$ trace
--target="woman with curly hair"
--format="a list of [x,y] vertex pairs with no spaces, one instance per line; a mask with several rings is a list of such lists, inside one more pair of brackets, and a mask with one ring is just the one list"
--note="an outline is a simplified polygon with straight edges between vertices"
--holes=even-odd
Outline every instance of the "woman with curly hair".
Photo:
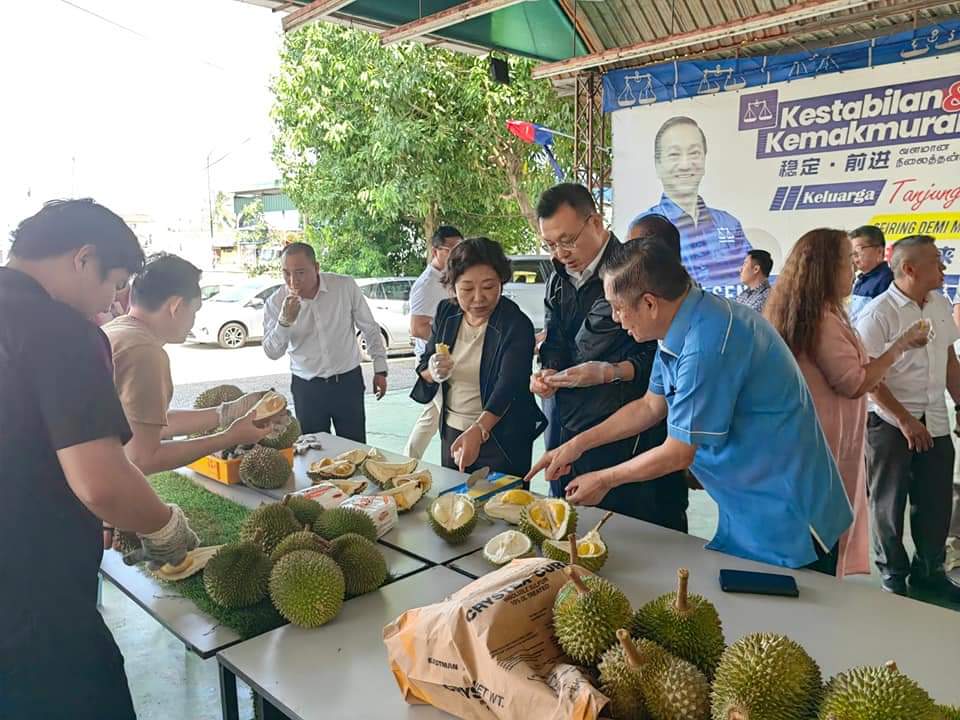
[[878,359],[869,358],[846,313],[845,300],[851,294],[854,277],[851,242],[845,231],[821,228],[805,233],[793,247],[777,280],[763,313],[787,343],[797,360],[811,392],[818,417],[838,467],[854,512],[854,522],[840,540],[837,576],[869,573],[868,508],[866,493],[865,432],[867,413],[867,394],[879,386],[887,370],[904,352],[926,344],[928,329],[918,323],[908,329]]

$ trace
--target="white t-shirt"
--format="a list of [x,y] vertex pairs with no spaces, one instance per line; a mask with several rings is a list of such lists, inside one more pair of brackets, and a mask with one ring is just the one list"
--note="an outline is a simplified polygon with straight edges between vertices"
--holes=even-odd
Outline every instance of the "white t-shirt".
[[[947,356],[960,336],[953,321],[951,303],[938,291],[931,291],[923,308],[903,293],[893,282],[886,291],[871,301],[858,315],[857,328],[867,352],[873,358],[879,357],[912,325],[922,319],[931,320],[934,337],[924,348],[906,351],[885,375],[884,382],[896,399],[915,417],[925,416],[925,424],[933,437],[948,436],[950,432],[949,417],[945,399]],[[871,401],[869,408],[893,426],[897,420]]]
[[[432,321],[435,317],[439,303],[451,296],[441,282],[442,273],[429,263],[425,269],[414,283],[409,296],[410,314],[430,317]],[[427,342],[419,338],[414,338],[416,355],[419,360],[425,349]]]

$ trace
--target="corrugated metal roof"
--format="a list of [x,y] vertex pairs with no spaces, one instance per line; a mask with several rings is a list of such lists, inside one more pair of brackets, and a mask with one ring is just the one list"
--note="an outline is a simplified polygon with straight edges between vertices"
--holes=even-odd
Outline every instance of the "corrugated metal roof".
[[[424,39],[429,42],[463,43],[465,48],[490,47],[547,60],[558,60],[659,39],[742,20],[758,14],[806,4],[807,0],[537,0],[492,13],[488,18],[499,16],[498,22],[473,20]],[[729,38],[721,42],[689,45],[676,54],[656,54],[606,66],[602,69],[649,64],[680,56],[725,57],[757,55],[816,48],[906,30],[915,23],[923,27],[942,19],[960,17],[960,3],[937,0],[878,0],[864,6],[788,26],[779,26],[749,35],[731,33]],[[460,0],[357,0],[333,15],[332,20],[380,29],[419,17],[420,8],[425,15],[459,4]],[[279,10],[289,10],[309,4],[309,0],[239,0]],[[530,22],[530,9],[550,3],[558,13],[545,13],[542,17],[565,19],[567,24],[552,22]],[[523,24],[515,32],[503,32],[504,22]],[[485,28],[500,28],[500,38],[494,38]],[[574,50],[573,27],[579,28],[579,40]]]

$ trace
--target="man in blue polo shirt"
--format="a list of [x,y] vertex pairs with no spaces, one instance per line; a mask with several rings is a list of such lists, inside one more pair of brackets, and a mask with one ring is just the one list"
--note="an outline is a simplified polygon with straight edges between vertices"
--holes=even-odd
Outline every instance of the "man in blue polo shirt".
[[857,228],[850,233],[851,242],[853,247],[853,260],[859,274],[854,285],[848,311],[851,320],[855,325],[861,312],[871,300],[885,292],[894,279],[893,272],[885,259],[885,237],[883,231],[876,226],[866,225]]
[[751,249],[740,221],[730,213],[720,209],[709,207],[698,192],[706,170],[707,141],[704,133],[694,119],[683,116],[669,118],[660,128],[654,138],[654,165],[663,188],[662,200],[640,215],[652,213],[663,215],[675,225],[680,233],[683,265],[696,282],[708,290],[733,297],[740,282],[740,269],[743,258]]
[[604,271],[604,289],[617,321],[638,341],[659,339],[659,349],[646,395],[628,404],[604,422],[545,455],[534,469],[547,468],[547,479],[562,473],[585,451],[633,434],[667,417],[668,438],[663,444],[615,467],[581,475],[567,486],[567,497],[572,503],[594,505],[612,488],[689,468],[719,506],[719,527],[708,548],[750,559],[794,568],[807,566],[834,574],[838,539],[852,522],[852,511],[804,379],[791,353],[776,331],[754,310],[695,288],[674,254],[657,242],[645,241],[628,245]]

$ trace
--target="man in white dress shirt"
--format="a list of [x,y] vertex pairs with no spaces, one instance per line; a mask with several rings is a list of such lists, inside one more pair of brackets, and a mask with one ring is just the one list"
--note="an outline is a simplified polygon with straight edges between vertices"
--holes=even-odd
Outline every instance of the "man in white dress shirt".
[[[874,542],[884,590],[906,596],[908,575],[911,587],[952,599],[958,599],[958,589],[949,583],[944,573],[945,545],[950,524],[954,454],[944,390],[949,391],[954,403],[960,403],[960,367],[952,344],[960,337],[952,320],[950,304],[941,292],[944,267],[933,236],[916,235],[901,239],[894,247],[892,261],[895,282],[863,308],[858,317],[857,328],[870,357],[879,357],[902,331],[922,319],[931,324],[931,339],[924,349],[903,355],[888,371],[882,384],[872,393],[867,426],[867,453],[870,508],[874,527]],[[909,498],[910,524],[916,550],[912,563],[903,546],[904,515]]]
[[[451,295],[443,285],[442,278],[450,251],[462,241],[463,237],[458,229],[444,224],[438,228],[431,239],[431,257],[425,269],[412,286],[410,294],[410,333],[414,339],[417,364],[432,333],[432,324],[440,302]],[[439,425],[441,393],[437,393],[434,402],[428,403],[413,427],[403,454],[418,459],[422,457],[432,438],[437,433]]]
[[278,359],[286,353],[290,356],[292,379],[291,387],[296,414],[304,433],[329,432],[332,420],[336,435],[366,443],[363,375],[360,367],[361,357],[357,340],[357,331],[362,332],[374,364],[374,393],[379,401],[387,390],[387,365],[385,344],[379,328],[357,284],[352,278],[332,273],[321,273],[312,246],[300,242],[287,245],[282,254],[283,276],[286,285],[271,296],[265,304],[263,349],[268,358]]

